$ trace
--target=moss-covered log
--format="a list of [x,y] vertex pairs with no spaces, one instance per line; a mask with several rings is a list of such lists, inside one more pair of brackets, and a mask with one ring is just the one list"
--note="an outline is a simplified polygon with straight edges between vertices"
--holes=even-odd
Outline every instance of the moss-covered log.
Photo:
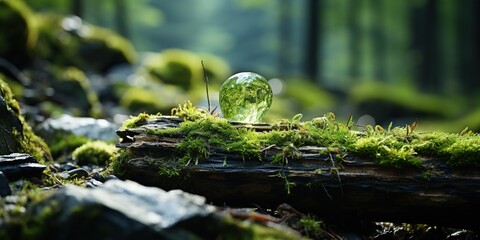
[[[148,117],[142,114],[116,133],[122,138],[118,146],[123,149],[113,162],[113,170],[120,176],[145,184],[169,189],[178,188],[204,196],[214,204],[233,206],[259,206],[265,208],[274,208],[282,203],[287,203],[304,212],[315,213],[324,218],[334,221],[384,221],[434,224],[457,227],[478,228],[475,218],[480,214],[480,169],[475,161],[468,161],[464,164],[453,164],[453,150],[445,146],[422,156],[413,151],[424,153],[433,138],[412,136],[413,125],[405,129],[409,145],[384,145],[390,134],[398,138],[396,130],[391,130],[383,135],[385,139],[379,143],[373,155],[365,154],[365,148],[358,147],[366,141],[379,142],[368,131],[349,134],[350,141],[339,135],[337,140],[332,140],[321,146],[307,145],[309,139],[321,133],[304,133],[302,142],[292,138],[281,143],[276,137],[285,140],[286,136],[303,131],[316,131],[303,124],[284,123],[271,125],[267,124],[209,123],[209,119],[194,119],[190,121],[179,117],[163,116]],[[338,133],[344,126],[336,124],[326,127],[332,120],[324,119],[321,131],[332,135]],[[249,140],[236,145],[232,140],[237,141],[247,135],[256,136],[262,140]],[[235,132],[230,136],[219,136],[219,132],[229,135],[225,128]],[[434,143],[455,140],[446,137]],[[409,164],[400,164],[392,158],[398,158]],[[387,155],[385,148],[392,150],[395,154]],[[193,123],[203,124],[200,128],[193,128]],[[329,136],[322,136],[314,142],[319,142]],[[480,156],[474,150],[473,158]],[[413,150],[402,152],[410,146]],[[474,134],[470,137],[475,140],[478,136]],[[473,143],[473,148],[478,147],[478,143]],[[393,159],[384,159],[381,154]],[[414,154],[415,162],[411,161]],[[270,138],[264,138],[269,133]]]

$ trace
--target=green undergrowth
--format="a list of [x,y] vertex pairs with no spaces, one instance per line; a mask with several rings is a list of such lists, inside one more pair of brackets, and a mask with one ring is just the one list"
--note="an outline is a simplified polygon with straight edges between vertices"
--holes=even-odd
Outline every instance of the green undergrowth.
[[[272,124],[273,131],[259,132],[249,129],[236,127],[225,119],[211,114],[205,109],[198,108],[188,102],[172,110],[172,115],[185,119],[178,128],[160,129],[152,129],[147,133],[162,136],[184,136],[177,149],[176,159],[181,165],[197,164],[208,158],[213,152],[218,150],[242,156],[245,161],[249,160],[266,161],[262,150],[273,146],[283,149],[267,163],[278,164],[286,164],[301,156],[298,147],[309,146],[327,147],[341,159],[348,155],[363,158],[373,159],[380,166],[399,168],[406,167],[427,167],[422,159],[429,158],[445,161],[450,167],[480,165],[480,134],[465,130],[458,134],[439,132],[416,132],[417,122],[407,126],[384,129],[380,126],[356,126],[353,119],[349,119],[347,123],[341,123],[337,121],[333,113],[328,113],[321,117],[314,118],[309,121],[301,121],[302,114],[297,115],[291,119],[283,119]],[[124,127],[139,126],[152,116],[142,114],[127,121]]]

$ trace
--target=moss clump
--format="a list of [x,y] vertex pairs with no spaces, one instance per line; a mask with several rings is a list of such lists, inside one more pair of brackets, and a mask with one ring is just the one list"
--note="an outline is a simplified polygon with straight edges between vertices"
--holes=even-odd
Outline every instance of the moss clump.
[[112,162],[111,160],[107,170],[113,172],[116,176],[121,177],[125,176],[125,174],[128,168],[127,167],[128,161],[135,157],[134,156],[130,151],[126,150],[121,150],[117,152],[112,156]]
[[129,128],[134,128],[142,125],[145,124],[148,119],[149,119],[154,115],[150,115],[146,113],[140,113],[139,115],[135,116],[131,116],[129,119],[125,120],[120,128],[122,130]]
[[450,165],[455,166],[476,165],[480,165],[480,136],[479,134],[469,137],[462,136],[457,138],[457,139],[451,146],[447,147],[444,151],[450,156],[447,162]]
[[115,152],[117,148],[112,144],[107,143],[102,141],[92,141],[84,144],[73,151],[72,156],[74,160],[76,160],[79,165],[93,164],[98,165],[106,165]]
[[315,239],[319,239],[328,237],[324,229],[323,222],[319,220],[318,221],[315,217],[307,215],[302,217],[301,217],[299,221],[299,224],[302,229],[302,231],[303,235],[307,236],[307,237]]
[[91,141],[88,137],[81,136],[69,134],[68,135],[60,137],[61,136],[54,137],[56,138],[50,142],[53,142],[49,145],[51,150],[52,155],[54,159],[57,159],[63,156],[67,156],[71,154],[75,149],[88,142]]
[[418,167],[424,166],[422,160],[418,157],[413,145],[409,143],[413,137],[413,131],[411,126],[407,126],[404,128],[397,127],[393,129],[384,130],[382,127],[378,126],[377,127],[367,126],[366,131],[365,130],[366,136],[358,137],[356,141],[349,150],[359,155],[374,158],[379,165],[398,167],[413,166]]
[[202,73],[201,60],[195,53],[179,49],[166,49],[159,53],[151,56],[145,60],[144,67],[147,74],[152,78],[162,83],[175,85],[185,90],[193,89],[200,84],[203,77]]

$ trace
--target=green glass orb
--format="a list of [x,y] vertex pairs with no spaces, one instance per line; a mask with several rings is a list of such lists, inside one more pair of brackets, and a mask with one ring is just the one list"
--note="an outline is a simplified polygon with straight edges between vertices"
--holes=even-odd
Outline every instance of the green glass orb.
[[271,105],[273,96],[272,90],[266,79],[261,75],[251,72],[241,72],[230,77],[222,84],[219,95],[219,102],[222,113],[225,118],[231,121],[248,122],[261,122]]

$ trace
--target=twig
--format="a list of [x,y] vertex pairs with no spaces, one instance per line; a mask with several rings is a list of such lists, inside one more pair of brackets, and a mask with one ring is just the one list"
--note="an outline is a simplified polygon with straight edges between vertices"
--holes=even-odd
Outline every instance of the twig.
[[205,67],[202,59],[201,62],[203,71],[206,84],[206,90],[208,105],[208,111],[211,112],[211,107],[209,94],[208,83],[209,85],[208,81],[208,77],[205,69]]

